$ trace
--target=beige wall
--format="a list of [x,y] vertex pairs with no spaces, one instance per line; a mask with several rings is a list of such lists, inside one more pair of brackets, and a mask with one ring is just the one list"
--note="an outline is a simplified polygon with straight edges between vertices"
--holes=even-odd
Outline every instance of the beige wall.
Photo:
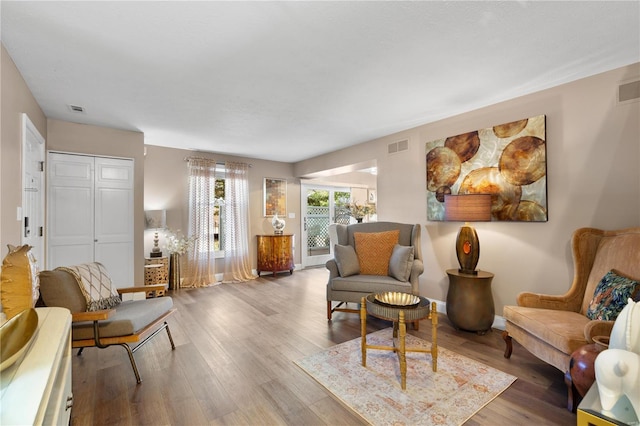
[[[167,209],[167,226],[173,230],[180,230],[184,235],[188,235],[188,177],[186,157],[193,156],[212,158],[219,162],[230,161],[237,161],[251,164],[249,175],[250,207],[251,265],[255,270],[256,264],[256,234],[273,234],[270,218],[263,217],[263,177],[287,179],[287,211],[294,214],[295,218],[285,218],[286,222],[285,233],[296,234],[295,263],[300,263],[300,187],[299,180],[293,177],[291,164],[287,163],[236,157],[222,154],[199,153],[191,151],[153,146],[146,146],[146,152],[144,172],[145,190],[144,208],[150,210]],[[145,235],[145,255],[149,252],[152,246],[152,233],[148,231]],[[217,273],[221,273],[224,266],[223,259],[219,259],[216,264]],[[164,245],[161,236],[160,246]]]
[[144,219],[143,205],[144,199],[144,137],[143,133],[73,123],[49,119],[47,123],[47,151],[70,152],[113,157],[134,158],[134,251],[135,255],[134,266],[134,284],[142,286],[144,279],[144,249],[143,245]]
[[[296,219],[287,218],[286,231],[300,235],[300,177],[357,163],[377,163],[378,219],[423,224],[423,252],[426,270],[421,279],[421,294],[437,300],[445,300],[448,286],[445,270],[457,266],[454,247],[459,224],[426,221],[425,144],[429,141],[540,114],[547,116],[547,164],[549,221],[545,223],[481,223],[476,226],[483,247],[478,268],[494,272],[493,290],[497,313],[501,314],[503,305],[514,303],[516,294],[526,290],[558,294],[569,288],[573,272],[569,240],[574,229],[585,226],[615,229],[640,225],[640,102],[616,105],[617,83],[640,75],[640,63],[592,77],[401,132],[356,146],[294,164],[206,154],[220,161],[237,160],[251,163],[251,235],[273,232],[268,219],[262,217],[262,178],[267,177],[285,178],[288,182],[288,209]],[[136,162],[135,211],[136,284],[142,282],[143,260],[150,248],[150,240],[144,240],[144,209],[167,208],[169,228],[188,230],[185,156],[195,154],[190,151],[148,146],[145,159],[142,134],[46,119],[6,51],[2,46],[1,91],[1,202],[0,239],[3,252],[8,244],[20,239],[20,227],[14,212],[21,202],[20,185],[14,176],[20,176],[20,113],[26,112],[47,141],[46,149],[133,158]],[[387,144],[409,137],[409,151],[387,156]],[[295,261],[301,263],[300,243],[297,237]],[[252,264],[255,268],[255,241],[252,237]]]
[[21,240],[21,222],[17,218],[17,208],[22,205],[22,183],[21,156],[22,134],[22,112],[27,114],[42,136],[46,138],[47,130],[46,118],[8,53],[2,44],[0,63],[0,90],[1,94],[0,115],[0,213],[0,252],[3,258],[7,252],[7,244],[19,245]]
[[[425,143],[441,138],[541,114],[546,114],[548,203],[549,221],[544,223],[508,223],[502,222],[480,223],[476,226],[481,243],[480,269],[494,272],[493,292],[497,315],[501,315],[503,305],[515,303],[516,295],[523,290],[557,294],[562,293],[570,286],[573,273],[570,245],[571,234],[576,228],[588,226],[611,229],[640,226],[640,102],[616,105],[616,93],[619,82],[640,76],[640,63],[412,129],[295,164],[294,176],[302,176],[354,163],[372,160],[377,162],[378,219],[422,224],[425,271],[421,278],[421,295],[441,301],[445,300],[448,287],[446,269],[457,267],[455,240],[460,224],[426,221],[426,166]],[[404,138],[410,138],[409,151],[392,155],[387,155],[387,144]]]

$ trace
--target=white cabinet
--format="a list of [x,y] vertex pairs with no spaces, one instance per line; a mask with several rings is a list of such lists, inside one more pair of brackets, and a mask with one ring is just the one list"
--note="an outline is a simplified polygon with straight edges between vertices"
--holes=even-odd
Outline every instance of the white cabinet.
[[130,159],[121,159],[59,153],[49,153],[47,167],[47,210],[48,214],[47,239],[47,269],[96,261],[105,265],[116,287],[130,286],[134,279],[133,230],[134,206],[134,161]]
[[0,378],[0,425],[58,425],[69,424],[73,399],[72,393],[71,340],[71,315],[68,309],[61,308],[37,308],[38,320],[38,327],[28,349],[16,363],[2,371]]

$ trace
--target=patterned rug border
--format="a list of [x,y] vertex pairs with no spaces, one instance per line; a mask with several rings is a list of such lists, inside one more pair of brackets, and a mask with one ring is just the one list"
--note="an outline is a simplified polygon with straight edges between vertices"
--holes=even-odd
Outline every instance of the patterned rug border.
[[[361,367],[360,337],[325,349],[293,362],[320,384],[335,398],[365,421],[373,425],[459,425],[464,423],[508,388],[518,378],[438,345],[438,372],[431,372],[431,353],[407,352],[407,391],[401,391],[399,365],[396,353],[389,351],[367,350],[367,367]],[[390,345],[391,327],[367,335],[367,344]],[[407,347],[431,348],[430,342],[408,334]]]

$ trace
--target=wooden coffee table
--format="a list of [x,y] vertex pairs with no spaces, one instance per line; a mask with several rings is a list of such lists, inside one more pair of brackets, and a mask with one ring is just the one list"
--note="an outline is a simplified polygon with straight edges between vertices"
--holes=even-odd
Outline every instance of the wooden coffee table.
[[[419,297],[420,301],[417,307],[394,307],[380,304],[375,301],[375,293],[362,298],[360,311],[361,325],[361,336],[362,366],[366,368],[366,349],[384,350],[396,352],[399,358],[401,377],[401,388],[406,391],[406,352],[413,352],[432,353],[432,371],[437,372],[437,313],[436,304],[423,297]],[[393,321],[393,346],[368,345],[366,341],[366,324],[367,314],[384,320]],[[432,325],[432,340],[430,349],[406,348],[406,323],[420,320],[430,317]],[[396,348],[395,338],[399,340]]]

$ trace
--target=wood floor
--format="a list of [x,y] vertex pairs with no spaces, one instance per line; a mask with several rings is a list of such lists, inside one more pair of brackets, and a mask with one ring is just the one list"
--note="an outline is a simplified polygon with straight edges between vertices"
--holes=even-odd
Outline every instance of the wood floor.
[[[127,425],[219,425],[359,425],[366,424],[292,362],[327,347],[359,337],[359,319],[357,314],[337,313],[330,323],[326,318],[325,286],[328,272],[323,267],[276,276],[267,275],[249,283],[220,285],[203,289],[181,290],[171,294],[178,311],[169,321],[176,348],[173,352],[165,334],[158,335],[135,354],[143,383],[137,385],[125,351],[120,347],[86,349],[80,357],[73,355],[73,394],[72,425],[122,424]],[[455,330],[445,316],[440,313],[438,335],[439,345],[519,377],[508,389],[469,420],[466,425],[574,425],[577,417],[566,410],[566,392],[562,374],[554,368],[538,360],[514,341],[514,353],[509,361],[503,357],[504,344],[498,330],[482,336]],[[419,331],[409,330],[411,334],[430,340],[430,328],[424,320]],[[371,318],[367,323],[370,332],[388,327],[389,323]]]

